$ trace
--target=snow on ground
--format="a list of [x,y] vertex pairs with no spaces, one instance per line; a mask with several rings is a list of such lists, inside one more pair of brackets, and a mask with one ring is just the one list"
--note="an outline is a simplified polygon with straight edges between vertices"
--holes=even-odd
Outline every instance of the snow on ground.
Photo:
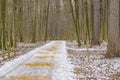
[[87,50],[86,49],[85,45],[81,47],[80,48],[76,47],[75,43],[77,42],[74,41],[72,42],[67,42],[67,46],[68,44],[67,48],[69,56],[68,57],[73,65],[74,68],[73,73],[75,74],[74,79],[75,80],[120,80],[120,58],[118,58],[106,59],[104,56],[106,52],[107,47],[106,47],[107,45],[103,43],[99,46],[95,46]]
[[6,50],[5,52],[4,55],[5,53],[5,58],[7,59],[3,60],[1,50],[0,53],[0,67],[6,63],[7,62],[13,59],[16,59],[14,58],[21,56],[19,55],[23,55],[28,52],[36,48],[44,45],[44,44],[50,42],[49,41],[45,42],[38,42],[34,43],[26,42],[21,43],[23,42],[17,43],[16,54],[16,56],[14,56],[14,54],[11,49],[10,58],[8,58],[8,55]]
[[[66,41],[67,43],[66,42],[67,46],[69,46],[70,49],[74,49],[79,50],[86,49],[87,46],[83,43],[85,42],[81,42],[81,47],[78,47],[78,44],[76,40],[72,40],[74,41]],[[101,50],[106,50],[107,48],[107,42],[105,41],[101,41],[103,42],[99,45],[101,46],[91,46],[93,47],[88,49]],[[90,45],[89,44],[89,46],[90,46]]]
[[[27,60],[31,57],[37,52],[41,49],[39,48],[37,48],[33,50],[24,55],[19,57],[14,60],[10,61],[6,63],[5,64],[5,65],[0,68],[0,77],[2,77],[9,73],[15,69],[21,65],[19,64],[21,64]],[[44,46],[43,47],[48,46],[46,45]],[[51,44],[47,44],[49,45]],[[42,47],[41,47],[41,48],[42,48]]]
[[108,43],[104,42],[99,46],[95,46],[91,48],[87,49],[86,46],[87,45],[84,45],[79,48],[77,45],[76,41],[71,42],[67,42],[67,48],[65,45],[65,41],[53,41],[41,47],[39,47],[31,51],[24,55],[19,57],[14,60],[10,61],[0,68],[0,80],[120,80],[120,58],[107,59],[103,57],[107,49],[107,44]]
[[[73,76],[72,71],[73,67],[70,63],[68,58],[67,57],[67,53],[65,47],[65,42],[63,41],[54,41],[50,43],[49,43],[46,45],[42,47],[38,48],[35,49],[22,56],[21,56],[16,59],[6,63],[5,65],[0,68],[0,80],[72,80],[72,74]],[[44,56],[55,56],[52,58],[44,58]],[[41,57],[39,56],[43,56],[43,58],[38,58],[36,57]],[[34,77],[31,77],[32,76]]]

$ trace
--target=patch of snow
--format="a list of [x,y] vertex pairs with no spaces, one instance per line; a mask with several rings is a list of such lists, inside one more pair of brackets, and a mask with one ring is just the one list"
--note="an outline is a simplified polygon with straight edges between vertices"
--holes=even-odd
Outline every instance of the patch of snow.
[[34,55],[35,55],[35,53],[39,52],[39,51],[45,47],[46,47],[54,43],[54,41],[50,43],[49,43],[46,45],[39,48],[37,48],[29,52],[28,53],[18,57],[18,58],[15,59],[4,64],[0,69],[0,77],[3,77],[14,70],[15,69],[19,67],[19,66],[30,58]]
[[[21,75],[26,76],[24,75],[29,76],[47,76],[52,79],[49,80],[75,80],[72,77],[75,75],[72,73],[73,69],[73,66],[70,61],[68,57],[67,50],[66,52],[65,46],[66,48],[65,43],[65,41],[60,41],[62,42],[61,44],[57,46],[57,49],[56,53],[54,53],[51,51],[47,51],[47,49],[52,47],[55,44],[57,44],[57,41],[54,41],[44,46],[31,51],[24,55],[19,57],[18,58],[7,63],[3,66],[0,69],[0,76],[1,78],[5,77],[18,76],[23,76]],[[47,67],[27,67],[23,64],[29,63],[33,63],[36,62],[49,62],[53,64],[53,66]],[[37,56],[54,56],[57,58],[51,58],[45,59],[47,58],[43,59],[45,58],[39,59],[35,57]],[[38,52],[49,52],[46,54],[41,54]],[[56,54],[58,53],[57,52],[62,52],[60,53]]]
[[[94,51],[90,51],[89,56],[88,55],[87,51],[73,50],[69,50],[68,48],[69,58],[71,59],[71,63],[74,65],[74,69],[73,73],[77,76],[74,76],[74,79],[77,80],[120,80],[117,78],[120,78],[120,58],[116,58],[108,59],[104,58],[103,54],[104,54],[106,53],[99,50],[97,51],[92,50]],[[119,75],[113,79],[110,79],[112,78],[110,77],[116,75],[114,76]],[[88,60],[89,58],[89,62]]]
[[[75,80],[73,78],[74,74],[72,73],[73,69],[73,65],[71,64],[69,59],[67,58],[68,56],[66,50],[64,53],[59,55],[59,56],[60,57],[55,60],[57,63],[54,68],[56,70],[53,70],[53,72],[52,76],[53,76],[52,80]],[[64,49],[65,49],[65,48],[64,47]]]
[[106,51],[107,49],[106,48],[102,49],[89,48],[88,49],[86,48],[82,48],[78,49],[72,48],[67,47],[66,49],[72,50],[85,51],[89,50],[90,51]]

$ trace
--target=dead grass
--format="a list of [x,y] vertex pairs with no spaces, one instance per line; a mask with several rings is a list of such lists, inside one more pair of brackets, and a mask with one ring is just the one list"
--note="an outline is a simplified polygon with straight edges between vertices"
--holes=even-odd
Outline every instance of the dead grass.
[[55,54],[62,54],[62,52],[52,52]]
[[49,52],[39,52],[39,54],[47,54],[51,52]]
[[51,46],[53,47],[47,48],[47,51],[57,51],[57,47],[55,46]]
[[25,66],[34,67],[49,67],[53,65],[52,63],[48,62],[36,62],[32,63],[26,63]]
[[54,45],[49,48],[46,49],[49,51],[57,51],[57,47],[60,46],[61,42],[56,42]]
[[[4,78],[2,80],[49,80],[48,77],[45,76],[20,76],[19,77],[17,76],[17,77],[9,77],[9,78]],[[0,79],[1,80],[1,79]]]
[[46,48],[47,52],[39,52],[37,53],[43,54],[56,53],[62,53],[57,51],[58,46],[60,46],[61,42],[61,41],[58,42],[55,43],[55,44],[48,48]]
[[57,58],[54,56],[35,56],[38,58]]
[[50,51],[48,52],[39,52],[39,54],[47,54],[52,53],[57,54],[61,54],[63,52],[54,51]]

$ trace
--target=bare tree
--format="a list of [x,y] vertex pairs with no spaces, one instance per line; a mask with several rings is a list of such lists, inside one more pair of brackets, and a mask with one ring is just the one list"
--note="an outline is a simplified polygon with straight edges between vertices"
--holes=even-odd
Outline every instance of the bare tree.
[[5,59],[4,52],[4,51],[6,47],[6,0],[1,0],[1,11],[2,25],[2,39],[1,37],[2,41],[1,39],[2,45],[2,55],[3,59]]
[[120,56],[119,54],[120,52],[120,44],[119,46],[120,42],[120,37],[119,39],[120,34],[119,19],[119,0],[110,0],[110,10],[109,25],[109,33],[108,37],[109,35],[108,44],[108,50],[106,54],[106,57],[116,57]]
[[[72,13],[73,21],[74,22],[75,28],[76,29],[77,41],[78,42],[78,46],[81,46],[81,42],[80,42],[80,24],[79,24],[79,0],[74,0],[74,4],[76,4],[73,6],[73,3],[72,0],[70,0],[71,12]],[[76,9],[74,10],[74,8]],[[74,11],[75,11],[75,12]],[[75,13],[75,14],[74,13]]]
[[49,10],[50,4],[50,0],[49,0],[47,6],[47,12],[46,19],[46,23],[45,36],[45,42],[47,39],[48,31],[48,27],[49,15]]
[[93,1],[94,3],[94,22],[93,35],[92,45],[99,45],[99,41],[100,33],[100,0],[95,0]]

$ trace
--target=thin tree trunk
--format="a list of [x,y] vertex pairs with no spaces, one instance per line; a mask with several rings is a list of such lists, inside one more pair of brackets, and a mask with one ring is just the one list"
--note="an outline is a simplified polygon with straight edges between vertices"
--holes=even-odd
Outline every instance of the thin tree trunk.
[[74,14],[74,10],[72,0],[70,0],[71,11],[73,20],[75,26],[77,38],[78,46],[80,47],[81,46],[80,37],[80,31],[79,18],[79,0],[75,0],[74,3],[75,1],[75,17]]
[[86,36],[88,41],[90,41],[90,36],[89,23],[89,19],[88,15],[89,17],[88,13],[89,15],[88,10],[88,4],[87,0],[85,1],[86,7],[86,22],[87,32],[87,36]]
[[6,42],[5,38],[6,32],[5,33],[6,29],[6,0],[1,0],[1,12],[2,24],[2,39],[1,37],[2,41],[1,39],[2,45],[2,56],[4,60],[5,58],[4,51],[6,46]]
[[15,38],[16,36],[15,29],[16,31],[15,26],[15,14],[17,9],[16,5],[17,1],[15,0],[13,0],[13,9],[12,20],[13,18],[12,23],[12,39],[13,43],[12,48],[13,48],[14,56],[16,56],[15,49],[16,45],[16,41]]
[[93,1],[94,3],[94,29],[93,32],[94,30],[93,35],[92,45],[99,45],[100,44],[99,40],[100,36],[100,0],[95,0]]
[[50,4],[50,0],[48,1],[47,10],[47,14],[46,19],[46,23],[45,36],[45,42],[46,42],[48,34],[48,28],[49,16],[49,12]]

